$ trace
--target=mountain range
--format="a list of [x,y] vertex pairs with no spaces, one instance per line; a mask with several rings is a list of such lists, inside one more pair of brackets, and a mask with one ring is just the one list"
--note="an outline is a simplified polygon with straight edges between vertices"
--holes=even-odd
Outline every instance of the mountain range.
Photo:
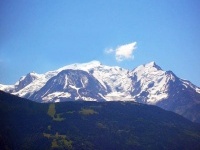
[[164,71],[154,62],[152,62],[139,66],[132,70],[128,70],[117,66],[107,66],[102,64],[98,61],[93,61],[88,63],[76,64],[69,65],[53,71],[49,71],[43,74],[38,74],[34,72],[28,74],[22,77],[13,85],[4,85],[0,84],[0,89],[8,93],[32,100],[37,102],[44,103],[54,102],[75,101],[81,100],[82,101],[95,101],[99,102],[106,101],[131,101],[158,106],[166,110],[172,111],[181,115],[195,122],[200,122],[200,88],[196,86],[189,81],[178,78],[172,71]]

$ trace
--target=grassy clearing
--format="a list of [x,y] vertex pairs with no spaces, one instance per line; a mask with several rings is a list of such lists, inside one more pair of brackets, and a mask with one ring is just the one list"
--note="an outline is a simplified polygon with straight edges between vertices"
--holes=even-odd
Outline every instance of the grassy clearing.
[[56,104],[50,104],[49,107],[48,111],[48,115],[52,117],[53,119],[55,114],[56,114],[55,105]]
[[43,133],[43,136],[49,139],[51,136],[51,134]]
[[51,134],[43,133],[43,136],[53,141],[51,143],[51,148],[55,148],[62,149],[62,148],[67,149],[72,149],[72,143],[74,143],[70,140],[68,140],[66,135],[62,135],[57,132],[56,133],[55,135]]
[[84,109],[80,109],[82,110],[78,112],[83,115],[91,115],[98,114],[98,112],[94,111],[95,110],[88,108],[90,109],[88,109],[82,108]]
[[66,119],[61,117],[62,114],[56,114],[54,118],[53,116],[53,120],[56,121],[62,121]]
[[52,117],[54,121],[62,121],[66,119],[61,117],[62,114],[56,114],[55,104],[50,104],[49,107],[47,114]]

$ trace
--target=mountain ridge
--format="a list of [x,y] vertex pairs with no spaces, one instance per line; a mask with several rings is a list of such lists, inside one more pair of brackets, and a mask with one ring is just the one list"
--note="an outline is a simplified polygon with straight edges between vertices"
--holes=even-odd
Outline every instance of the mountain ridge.
[[[132,70],[128,70],[117,66],[107,66],[98,61],[92,61],[88,63],[79,63],[68,65],[53,71],[49,71],[43,74],[31,73],[23,77],[14,85],[8,86],[0,85],[0,90],[38,102],[59,102],[71,100],[98,101],[133,101],[147,104],[156,105],[167,110],[173,111],[186,117],[191,120],[200,122],[200,110],[198,110],[200,103],[200,88],[188,81],[179,78],[171,71],[165,71],[153,61],[149,63],[139,66]],[[195,107],[195,112],[192,111]],[[194,118],[193,114],[196,114]]]

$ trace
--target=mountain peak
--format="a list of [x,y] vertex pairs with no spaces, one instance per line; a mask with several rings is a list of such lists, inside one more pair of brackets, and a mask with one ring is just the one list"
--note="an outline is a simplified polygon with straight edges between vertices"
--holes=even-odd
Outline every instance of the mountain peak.
[[97,60],[93,60],[93,61],[88,62],[88,64],[101,65],[103,64],[101,62]]
[[40,75],[33,71],[29,73],[28,72],[27,76],[32,76],[32,77]]
[[78,66],[99,66],[103,64],[101,62],[96,60],[94,60],[84,63],[77,63],[71,65]]
[[143,73],[145,69],[146,71],[147,72],[152,72],[160,70],[162,70],[161,67],[159,67],[153,60],[152,62],[145,64],[139,66],[135,68],[132,72],[139,72]]
[[144,65],[147,66],[155,66],[156,65],[155,61],[152,61],[150,62]]
[[152,61],[144,65],[145,68],[156,68],[158,70],[162,70],[161,67],[156,64],[155,61]]
[[82,70],[86,71],[90,68],[92,68],[97,67],[102,65],[101,62],[97,61],[98,60],[94,60],[86,63],[76,63],[69,65],[63,67],[57,70],[59,72],[63,70],[70,69],[78,70]]

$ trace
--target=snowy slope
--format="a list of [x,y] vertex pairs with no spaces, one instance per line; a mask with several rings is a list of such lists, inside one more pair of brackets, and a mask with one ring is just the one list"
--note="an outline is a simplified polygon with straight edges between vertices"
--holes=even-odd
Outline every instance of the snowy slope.
[[0,84],[0,90],[10,93],[11,93],[11,91],[15,88],[14,85],[6,85]]
[[77,70],[67,69],[62,71],[55,76],[48,80],[46,84],[38,91],[33,94],[30,98],[30,99],[41,102],[56,102],[69,100],[69,98],[75,100],[100,101],[104,100],[100,94],[99,93],[103,94],[107,93],[106,89],[102,86],[100,82],[90,74],[85,71],[81,70]]
[[167,84],[169,80],[173,80],[173,77],[167,75],[165,71],[163,71],[160,67],[155,64],[155,62],[151,62],[145,65],[142,65],[130,72],[130,75],[132,79],[132,95],[135,96],[135,99],[143,103],[151,104],[155,104],[159,101],[163,99],[168,97],[168,91],[167,93],[168,86]]
[[[14,85],[0,85],[0,89],[21,97],[30,98],[28,99],[36,100],[34,97],[38,97],[37,98],[37,102],[40,98],[40,102],[48,102],[53,101],[59,101],[60,96],[62,100],[65,98],[70,98],[86,100],[94,100],[98,101],[97,96],[96,98],[91,95],[86,97],[84,95],[74,96],[73,95],[68,88],[66,90],[66,78],[62,78],[60,82],[56,84],[54,82],[50,83],[55,86],[56,86],[62,83],[64,85],[58,92],[56,88],[46,95],[46,96],[38,94],[40,90],[42,94],[45,87],[48,91],[47,84],[53,78],[61,78],[57,75],[66,69],[70,72],[81,70],[87,73],[87,77],[85,78],[91,77],[98,81],[100,91],[98,94],[100,97],[108,101],[118,100],[127,101],[129,100],[143,103],[152,104],[156,105],[159,102],[167,99],[171,96],[170,89],[173,85],[177,87],[177,91],[180,91],[182,87],[180,86],[188,87],[194,91],[199,94],[200,92],[200,88],[194,85],[187,80],[179,79],[180,83],[175,85],[175,79],[177,78],[172,72],[168,71],[163,71],[155,62],[151,62],[147,64],[139,66],[132,71],[121,68],[117,66],[107,66],[103,65],[98,61],[90,61],[92,62],[79,64],[78,63],[65,66],[56,70],[47,72],[43,74],[30,73],[23,77]],[[79,83],[82,82],[82,78],[78,78],[79,74],[76,81],[71,76],[69,80],[74,80],[72,85],[70,85],[71,89],[76,89],[77,92],[80,88],[75,82]],[[96,93],[94,91],[89,93]],[[41,96],[34,96],[39,95]]]

